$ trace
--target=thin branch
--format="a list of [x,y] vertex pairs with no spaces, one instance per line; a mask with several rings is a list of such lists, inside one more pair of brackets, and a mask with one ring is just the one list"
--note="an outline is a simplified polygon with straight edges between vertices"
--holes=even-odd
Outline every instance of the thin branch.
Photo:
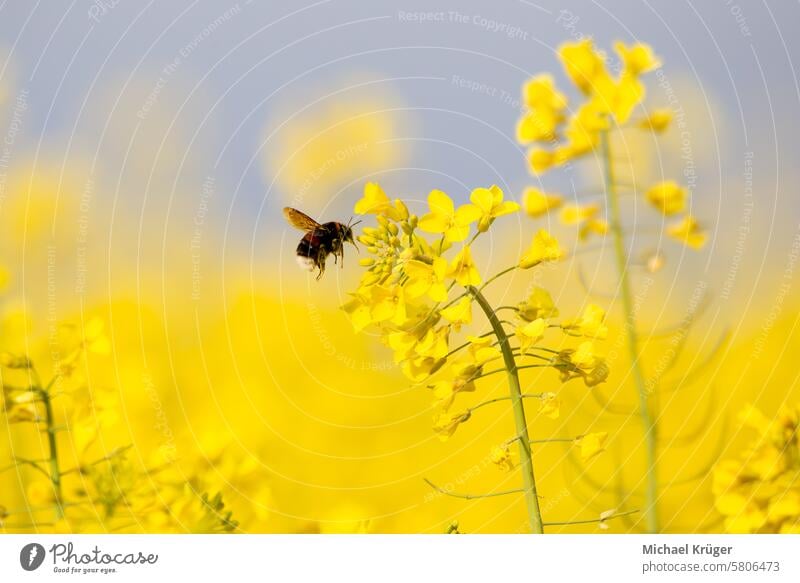
[[478,291],[482,291],[491,283],[504,275],[517,269],[518,269],[518,264],[513,266],[505,269],[499,272],[495,275],[484,282],[478,289]]
[[42,473],[50,479],[50,474],[41,466],[34,460],[27,459],[18,457],[15,456],[15,460],[18,465],[26,465],[31,467],[37,470]]
[[610,516],[603,518],[590,519],[586,520],[573,521],[551,522],[545,522],[543,526],[558,526],[573,525],[605,522],[612,519],[640,512],[636,509],[629,511],[614,514]]
[[444,495],[462,499],[470,500],[494,497],[512,494],[524,493],[524,489],[517,489],[481,494],[462,494],[448,491],[436,485],[426,478],[423,478],[426,484],[436,491]]
[[64,475],[81,471],[86,468],[95,466],[105,462],[109,461],[123,453],[132,447],[132,443],[128,445],[117,448],[105,456],[87,464],[69,469],[61,472],[61,475]]
[[[466,342],[461,345],[450,351],[444,358],[449,358],[450,356],[471,345],[473,342]],[[485,333],[478,336],[480,338],[493,335],[495,333],[492,331]]]
[[[470,413],[477,409],[487,405],[501,401],[509,400],[512,398],[509,396],[503,396],[484,401],[472,407],[469,407],[468,410]],[[528,398],[536,398],[541,399],[543,394],[541,393],[524,393],[520,395],[523,399]]]
[[549,443],[572,443],[579,438],[583,437],[583,435],[572,438],[552,438],[544,439],[532,440],[528,443],[534,444]]

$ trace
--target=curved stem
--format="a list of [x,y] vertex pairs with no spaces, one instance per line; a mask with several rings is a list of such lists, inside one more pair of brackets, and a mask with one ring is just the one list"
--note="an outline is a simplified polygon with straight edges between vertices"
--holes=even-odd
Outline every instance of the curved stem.
[[56,500],[55,511],[56,521],[63,517],[61,478],[58,456],[56,433],[54,429],[54,415],[51,400],[50,389],[53,384],[52,380],[48,385],[46,389],[40,391],[41,399],[45,409],[45,419],[49,450],[50,479],[54,487]]
[[658,489],[656,458],[656,426],[649,409],[648,394],[640,358],[634,305],[628,271],[628,257],[625,247],[620,208],[613,167],[609,136],[607,130],[601,134],[601,143],[604,160],[606,189],[610,213],[610,229],[613,235],[615,255],[620,281],[622,302],[625,318],[628,351],[639,400],[639,414],[643,428],[646,446],[646,486],[644,514],[647,530],[652,533],[659,532],[659,522],[657,509]]
[[[511,396],[505,396],[503,397],[499,397],[478,403],[478,404],[468,408],[468,410],[470,413],[484,406],[498,402],[507,400],[511,400]],[[522,399],[529,398],[534,398],[541,399],[543,395],[542,393],[523,393],[521,396]]]
[[533,533],[543,534],[543,525],[536,487],[530,444],[524,407],[516,363],[507,334],[493,309],[486,299],[476,287],[468,285],[467,290],[471,293],[484,312],[492,327],[499,342],[503,356],[508,380],[510,399],[512,404],[516,429],[516,440],[519,446],[520,462],[520,468],[523,475],[523,491],[525,499],[530,527]]
[[598,523],[605,522],[612,519],[630,515],[639,512],[637,509],[629,511],[618,513],[602,518],[572,521],[552,522],[544,523],[548,526],[562,526],[583,524]]
[[488,286],[491,283],[504,275],[513,271],[517,269],[519,265],[514,265],[499,272],[495,275],[486,280],[480,287],[479,289],[482,290]]
[[437,492],[444,495],[469,500],[473,500],[520,493],[524,490],[519,489],[500,491],[483,494],[469,494],[452,492],[438,486],[426,478],[423,478],[424,482]]

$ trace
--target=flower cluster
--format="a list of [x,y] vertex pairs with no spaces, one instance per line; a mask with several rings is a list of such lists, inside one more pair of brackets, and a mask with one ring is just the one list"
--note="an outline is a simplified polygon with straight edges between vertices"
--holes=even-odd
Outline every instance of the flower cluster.
[[[475,392],[477,379],[502,370],[500,340],[491,332],[480,335],[467,334],[463,342],[455,348],[450,347],[452,338],[464,326],[472,323],[477,287],[486,282],[474,262],[471,247],[476,238],[491,227],[496,218],[519,211],[519,204],[506,200],[499,186],[472,190],[469,203],[459,206],[444,192],[434,189],[428,196],[428,212],[419,217],[410,213],[403,200],[390,200],[378,184],[368,183],[355,207],[355,213],[376,215],[376,227],[365,227],[358,239],[372,256],[361,260],[366,270],[357,289],[342,309],[348,313],[356,332],[371,327],[379,332],[384,344],[391,349],[404,374],[414,383],[425,383],[431,390],[436,410],[433,430],[445,441],[459,426],[471,418],[471,408],[452,408],[459,394]],[[605,337],[604,311],[596,305],[589,305],[581,316],[558,324],[552,322],[559,314],[548,291],[537,287],[513,309],[517,315],[508,333],[518,341],[514,351],[518,358],[528,357],[542,367],[550,367],[560,372],[563,382],[580,376],[589,387],[604,381],[609,374],[604,359],[595,354],[593,340]],[[539,230],[516,264],[500,274],[560,259],[564,254],[557,240],[547,230]],[[566,335],[586,338],[578,347],[555,350],[541,346],[547,330],[558,328]],[[542,411],[549,416],[558,415],[557,400],[548,393],[537,396]],[[454,293],[455,285],[463,288]]]
[[[447,440],[482,407],[503,401],[510,401],[515,413],[516,434],[491,450],[490,460],[504,470],[522,469],[526,485],[525,494],[533,532],[542,532],[543,524],[538,506],[531,452],[528,434],[524,399],[533,399],[539,403],[538,414],[555,420],[560,414],[560,402],[555,392],[521,393],[520,370],[532,368],[556,370],[562,382],[580,378],[588,388],[605,381],[610,371],[604,359],[595,353],[594,340],[606,338],[605,311],[591,303],[576,317],[555,322],[560,313],[547,290],[534,286],[527,297],[515,306],[492,307],[482,292],[490,283],[505,274],[560,260],[565,254],[556,238],[543,228],[533,235],[531,243],[514,264],[485,279],[473,259],[472,244],[500,217],[519,211],[521,205],[507,200],[499,186],[472,190],[468,203],[459,206],[444,192],[435,189],[427,196],[428,212],[420,216],[411,213],[403,200],[391,200],[376,183],[368,183],[355,207],[355,213],[375,215],[377,225],[365,227],[358,239],[371,255],[360,262],[366,269],[357,288],[343,307],[357,332],[371,329],[394,354],[394,361],[414,384],[423,384],[431,391],[435,411],[433,429],[441,440]],[[506,373],[510,396],[485,400],[466,407],[463,395],[478,392],[477,381],[496,373]],[[603,450],[607,434],[599,431],[574,438],[558,438],[544,442],[572,442],[586,461]],[[492,329],[483,333],[462,332],[462,327],[473,326],[473,307],[479,307]],[[561,331],[559,344],[554,348],[544,343],[549,332]],[[512,320],[501,319],[497,313],[502,309],[513,311]],[[555,117],[563,105],[557,98],[550,101]],[[580,338],[576,347],[564,345],[574,337]],[[464,334],[461,343],[452,342],[456,334]],[[517,442],[517,454],[510,448]]]
[[736,459],[727,459],[718,463],[713,472],[713,491],[716,509],[725,517],[725,529],[734,533],[783,533],[800,534],[800,483],[797,478],[800,473],[800,406],[783,406],[775,419],[768,418],[752,404],[741,411],[739,418],[744,426],[755,432],[755,437]]
[[[660,133],[668,129],[672,117],[669,109],[656,109],[641,119],[631,120],[634,110],[642,104],[646,93],[641,77],[661,66],[650,47],[644,44],[627,45],[618,41],[614,46],[618,61],[618,74],[614,75],[607,56],[596,50],[591,39],[565,44],[558,51],[567,75],[585,99],[577,107],[570,109],[568,97],[557,89],[554,78],[546,74],[535,76],[524,85],[522,96],[526,109],[517,126],[517,139],[522,144],[531,146],[528,155],[530,169],[537,175],[602,150],[604,138],[614,129],[632,127]],[[707,237],[696,219],[687,212],[689,191],[674,181],[666,180],[649,186],[644,195],[646,200],[665,217],[682,216],[665,228],[668,236],[694,249],[704,246]],[[561,206],[560,220],[565,224],[577,226],[580,239],[584,240],[593,235],[605,235],[610,227],[608,221],[602,217],[599,204],[563,205],[564,197],[556,193],[549,193],[530,187],[524,192],[523,207],[530,216],[537,217]]]
[[116,396],[108,390],[90,391],[80,373],[88,355],[106,355],[112,350],[101,319],[93,318],[82,326],[66,325],[60,326],[54,376],[44,385],[31,359],[27,355],[0,354],[0,378],[2,382],[2,412],[9,426],[25,426],[46,436],[35,456],[21,455],[30,439],[12,442],[13,459],[2,471],[16,470],[26,485],[24,509],[13,510],[0,505],[0,529],[15,531],[33,529],[64,533],[83,532],[225,532],[234,530],[238,524],[226,510],[220,492],[210,494],[202,479],[178,473],[172,452],[153,452],[153,463],[144,466],[130,454],[131,445],[117,442],[114,430],[120,421]]

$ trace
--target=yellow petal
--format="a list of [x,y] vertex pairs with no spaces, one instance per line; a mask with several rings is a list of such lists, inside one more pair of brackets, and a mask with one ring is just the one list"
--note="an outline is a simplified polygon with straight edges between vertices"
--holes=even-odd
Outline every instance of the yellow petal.
[[563,252],[559,245],[557,240],[547,231],[542,228],[534,237],[531,246],[523,257],[520,259],[519,266],[524,269],[530,268],[542,262],[559,260],[563,255]]
[[544,215],[550,210],[556,208],[562,204],[562,197],[557,194],[552,194],[546,193],[533,187],[527,187],[523,193],[523,203],[526,214],[532,217],[538,217]]

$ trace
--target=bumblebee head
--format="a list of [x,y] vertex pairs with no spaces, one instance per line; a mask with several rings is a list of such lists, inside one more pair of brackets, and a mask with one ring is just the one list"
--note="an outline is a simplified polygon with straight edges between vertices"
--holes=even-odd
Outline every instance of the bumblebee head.
[[344,226],[342,233],[342,241],[352,243],[358,252],[358,247],[354,239],[353,228],[362,221],[360,220],[353,223],[348,223],[348,225]]

